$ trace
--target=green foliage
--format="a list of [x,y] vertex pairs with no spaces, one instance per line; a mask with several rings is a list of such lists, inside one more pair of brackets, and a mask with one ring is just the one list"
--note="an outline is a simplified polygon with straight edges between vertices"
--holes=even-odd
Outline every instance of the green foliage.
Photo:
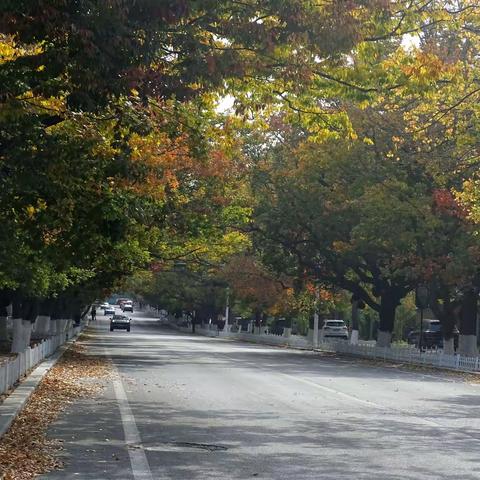
[[[357,0],[348,2],[228,1],[162,1],[70,2],[21,0],[0,5],[0,248],[0,290],[14,290],[28,297],[56,297],[67,295],[89,301],[135,273],[132,289],[149,299],[166,302],[173,308],[214,312],[219,309],[225,284],[237,285],[233,294],[246,310],[311,317],[311,280],[320,280],[325,290],[342,289],[355,293],[380,315],[381,328],[392,329],[392,312],[416,284],[429,283],[437,304],[461,301],[464,292],[478,287],[478,139],[478,5],[461,1],[457,10],[448,2]],[[235,260],[242,252],[254,259],[246,270],[260,281],[252,286],[235,278]],[[215,107],[226,93],[235,96],[232,111],[222,116]],[[178,259],[189,264],[183,275],[169,271]],[[342,301],[324,296],[325,311]],[[213,299],[206,306],[201,296]]]

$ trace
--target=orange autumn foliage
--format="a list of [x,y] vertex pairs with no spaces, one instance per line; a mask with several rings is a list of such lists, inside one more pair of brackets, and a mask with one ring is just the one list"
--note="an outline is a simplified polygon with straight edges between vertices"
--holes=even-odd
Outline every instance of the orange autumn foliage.
[[468,214],[466,208],[459,204],[453,194],[449,190],[445,189],[435,189],[432,195],[434,204],[434,208],[440,213],[451,216],[466,218]]
[[[184,185],[191,185],[196,182],[210,178],[222,178],[232,170],[229,158],[219,149],[213,150],[204,158],[200,158],[191,151],[190,138],[184,133],[174,138],[163,132],[159,132],[146,136],[135,134],[131,136],[128,143],[131,150],[130,163],[129,167],[130,171],[128,176],[116,179],[116,185],[137,195],[148,196],[158,200],[164,200],[168,192],[177,191]],[[223,203],[223,198],[217,200]]]
[[[320,302],[330,302],[334,300],[335,298],[334,294],[330,291],[322,287],[319,287],[319,298]],[[308,282],[305,287],[308,292],[312,295],[315,295],[316,291],[316,286],[313,282]]]
[[237,296],[242,299],[257,306],[264,308],[271,307],[280,301],[281,297],[284,293],[284,289],[281,283],[277,279],[252,257],[243,255],[232,258],[225,267],[223,273],[224,277],[233,288]]

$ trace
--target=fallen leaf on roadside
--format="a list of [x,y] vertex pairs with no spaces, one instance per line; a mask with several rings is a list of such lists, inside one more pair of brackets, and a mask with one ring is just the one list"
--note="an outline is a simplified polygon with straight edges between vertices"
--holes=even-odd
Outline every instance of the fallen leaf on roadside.
[[111,374],[111,366],[105,358],[87,354],[84,346],[77,342],[68,349],[54,367],[46,374],[20,414],[13,423],[8,431],[0,440],[0,480],[29,480],[39,475],[53,470],[62,468],[62,463],[56,456],[57,452],[62,449],[62,442],[47,437],[47,431],[49,426],[68,405],[77,399],[95,396],[103,387],[102,380]]

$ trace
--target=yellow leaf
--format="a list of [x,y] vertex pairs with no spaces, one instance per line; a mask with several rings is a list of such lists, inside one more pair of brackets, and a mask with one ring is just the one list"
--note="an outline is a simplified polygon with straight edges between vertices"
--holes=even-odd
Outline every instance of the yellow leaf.
[[26,207],[26,211],[29,218],[33,218],[35,214],[36,210],[34,206],[30,205]]

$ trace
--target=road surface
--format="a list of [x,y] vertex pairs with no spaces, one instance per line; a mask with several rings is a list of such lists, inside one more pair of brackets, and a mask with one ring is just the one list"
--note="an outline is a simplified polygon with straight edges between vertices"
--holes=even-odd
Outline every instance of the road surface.
[[180,479],[299,479],[461,480],[480,479],[480,386],[434,374],[430,375],[401,371],[396,368],[373,367],[330,356],[182,334],[161,326],[158,321],[141,314],[133,314],[132,332],[109,331],[106,318],[99,315],[89,350],[110,357],[117,371],[100,397],[71,405],[50,430],[49,435],[64,442],[65,470],[44,475],[42,479],[123,480]]

